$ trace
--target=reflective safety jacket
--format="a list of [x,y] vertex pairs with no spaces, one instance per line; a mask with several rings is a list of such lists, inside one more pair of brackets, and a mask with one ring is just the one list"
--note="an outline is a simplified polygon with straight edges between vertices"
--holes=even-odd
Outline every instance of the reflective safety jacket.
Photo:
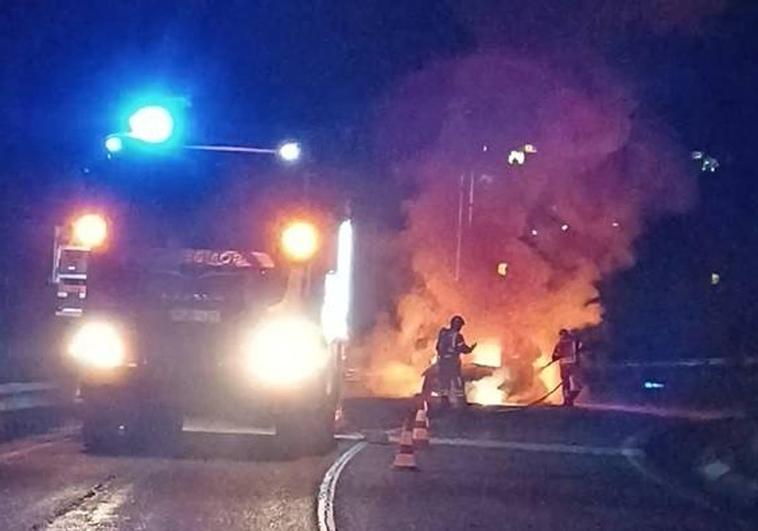
[[558,360],[561,365],[574,365],[579,363],[579,352],[581,348],[581,343],[571,335],[569,335],[560,339],[556,345],[552,356],[553,360]]
[[461,354],[468,354],[473,350],[466,343],[461,333],[450,328],[442,328],[439,332],[436,347],[437,356],[441,359],[457,358]]

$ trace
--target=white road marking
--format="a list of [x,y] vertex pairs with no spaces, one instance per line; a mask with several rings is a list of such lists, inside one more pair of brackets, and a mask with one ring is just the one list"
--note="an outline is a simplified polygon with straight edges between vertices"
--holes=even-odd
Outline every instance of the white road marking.
[[335,439],[339,440],[352,441],[362,441],[366,439],[366,437],[364,434],[357,432],[351,432],[353,433],[337,434],[335,435]]
[[341,473],[351,459],[367,446],[368,442],[358,442],[338,457],[326,473],[320,485],[317,502],[317,510],[319,531],[336,531],[336,527],[334,513],[334,500],[336,492],[336,487]]
[[[647,430],[633,435],[627,438],[623,445],[624,456],[626,457],[629,465],[642,477],[652,483],[656,484],[661,488],[679,498],[679,499],[715,512],[719,512],[718,508],[712,504],[698,492],[677,483],[665,477],[646,463],[646,454],[641,448],[643,439],[649,438],[651,431]],[[742,525],[740,521],[735,522]]]
[[[639,454],[641,450],[623,448],[590,446],[555,443],[538,443],[474,439],[456,438],[430,438],[431,445],[491,449],[515,450],[520,451],[587,455],[625,457],[628,452]],[[390,442],[398,442],[397,437],[390,437]]]

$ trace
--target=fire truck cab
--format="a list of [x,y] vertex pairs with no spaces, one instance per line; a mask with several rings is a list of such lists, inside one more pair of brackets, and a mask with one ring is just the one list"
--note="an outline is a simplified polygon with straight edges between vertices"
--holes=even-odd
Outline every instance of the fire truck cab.
[[283,446],[302,452],[323,452],[333,447],[335,414],[339,406],[342,360],[347,338],[353,235],[350,219],[325,228],[301,219],[284,226],[274,252],[254,251],[237,248],[142,247],[120,240],[118,222],[90,213],[56,230],[52,281],[57,285],[56,317],[66,321],[62,353],[76,373],[79,384],[85,448],[96,452],[124,448],[171,448],[178,442],[185,418],[218,418],[250,425],[274,425]]

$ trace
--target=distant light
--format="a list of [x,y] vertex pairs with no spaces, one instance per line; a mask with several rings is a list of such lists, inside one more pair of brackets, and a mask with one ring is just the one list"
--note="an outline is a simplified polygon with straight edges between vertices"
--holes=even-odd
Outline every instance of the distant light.
[[517,150],[512,150],[509,155],[507,161],[509,165],[517,164],[519,165],[523,165],[525,161],[525,152]]
[[117,153],[123,149],[123,140],[119,136],[113,135],[109,135],[105,140],[105,149],[110,153]]
[[692,151],[691,154],[691,158],[694,160],[699,160],[703,158],[704,157],[704,153],[701,151]]
[[620,226],[619,222],[617,221],[613,221],[612,223],[612,227],[617,228],[621,227]]
[[713,157],[707,156],[702,160],[701,171],[705,172],[709,172],[713,173],[720,167],[720,163],[717,159]]
[[538,230],[536,229],[532,229],[531,231],[531,235],[533,236],[537,236],[538,234]]
[[660,382],[650,381],[645,381],[643,385],[644,389],[661,389],[665,388],[665,384]]
[[715,286],[719,284],[720,282],[720,274],[716,272],[712,272],[711,275],[711,285]]
[[564,223],[564,224],[561,225],[561,230],[564,232],[568,231],[570,227],[569,226],[569,225]]
[[537,148],[532,144],[525,144],[522,150],[526,153],[532,154],[537,153]]
[[500,262],[497,266],[497,271],[498,275],[502,277],[506,277],[508,273],[508,269],[509,265],[507,262]]
[[483,152],[487,152],[488,151],[488,147],[486,144],[482,146],[482,150]]
[[300,145],[296,142],[287,142],[278,147],[277,154],[280,159],[286,162],[294,162],[298,160],[301,156],[301,149]]
[[147,143],[158,144],[168,141],[172,136],[174,129],[174,119],[169,111],[165,107],[154,105],[140,108],[130,116],[128,121],[130,129],[129,136]]

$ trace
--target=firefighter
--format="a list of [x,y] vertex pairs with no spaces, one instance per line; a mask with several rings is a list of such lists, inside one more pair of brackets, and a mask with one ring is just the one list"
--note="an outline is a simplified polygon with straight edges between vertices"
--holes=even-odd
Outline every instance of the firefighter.
[[442,328],[439,332],[436,347],[438,362],[438,378],[440,394],[444,402],[449,402],[451,389],[457,402],[465,403],[465,395],[461,371],[461,364],[460,355],[471,353],[476,347],[476,343],[470,346],[465,343],[461,330],[465,323],[464,319],[457,314],[451,319],[449,328]]
[[580,362],[580,352],[582,348],[582,344],[572,333],[565,329],[561,329],[559,333],[559,339],[554,349],[552,356],[553,361],[558,361],[560,365],[561,386],[564,400],[563,405],[570,407],[574,405],[574,401],[580,393],[582,388],[579,379],[578,370]]

